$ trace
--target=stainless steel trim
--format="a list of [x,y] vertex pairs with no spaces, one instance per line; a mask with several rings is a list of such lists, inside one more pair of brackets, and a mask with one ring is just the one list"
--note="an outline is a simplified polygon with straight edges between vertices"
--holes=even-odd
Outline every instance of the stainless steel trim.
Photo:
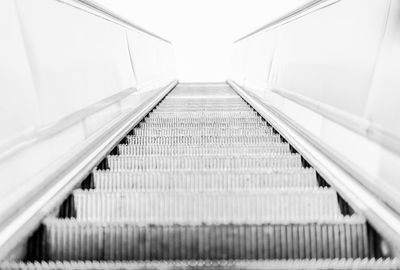
[[282,97],[290,100],[315,112],[322,115],[327,118],[331,120],[355,131],[364,136],[367,135],[368,121],[349,113],[344,112],[339,110],[334,107],[325,104],[303,96],[299,94],[286,90],[275,88],[270,89],[270,91]]
[[181,82],[178,84],[182,85],[186,85],[184,86],[189,85],[189,86],[192,85],[203,85],[201,86],[206,85],[225,85],[226,87],[226,82],[214,81],[216,82],[211,81],[207,82],[207,81],[203,82]]
[[377,196],[335,161],[317,141],[316,139],[309,136],[299,127],[278,110],[267,104],[263,103],[246,91],[233,81],[228,81],[228,84],[278,131],[288,142],[294,146],[321,175],[324,179],[328,181],[349,204],[357,211],[363,214],[374,228],[388,241],[397,254],[400,250],[400,217],[398,213],[386,204]]
[[400,153],[400,138],[396,135],[379,127],[373,123],[361,117],[355,116],[349,113],[343,112],[327,105],[320,103],[308,98],[286,90],[273,88],[275,89],[269,89],[275,93],[309,109],[320,114],[329,119],[375,142],[389,150]]
[[16,246],[33,232],[39,225],[42,219],[52,211],[66,198],[73,188],[79,184],[90,172],[127,133],[156,105],[179,83],[175,81],[169,85],[147,101],[140,107],[129,112],[122,117],[112,122],[100,132],[89,139],[87,143],[69,157],[61,161],[50,169],[36,177],[42,180],[43,184],[32,190],[25,190],[24,200],[18,200],[12,203],[12,207],[7,208],[8,212],[2,214],[0,228],[0,259],[5,258],[9,252],[13,250]]
[[78,8],[84,11],[89,12],[94,15],[99,16],[107,20],[117,23],[126,27],[135,29],[154,37],[168,43],[172,43],[170,41],[145,29],[118,15],[106,8],[91,0],[56,0],[56,1]]
[[71,126],[99,111],[118,102],[138,90],[134,88],[128,88],[117,93],[98,102],[88,106],[64,117],[63,117],[55,122],[31,131],[12,138],[8,141],[0,146],[0,161],[21,150],[28,146],[50,137],[56,134],[62,130]]
[[322,9],[342,1],[343,0],[314,0],[310,1],[303,5],[282,16],[277,19],[272,21],[252,32],[234,41],[236,43],[247,38],[256,34],[262,31],[266,31],[273,28],[289,22],[300,18],[306,15]]

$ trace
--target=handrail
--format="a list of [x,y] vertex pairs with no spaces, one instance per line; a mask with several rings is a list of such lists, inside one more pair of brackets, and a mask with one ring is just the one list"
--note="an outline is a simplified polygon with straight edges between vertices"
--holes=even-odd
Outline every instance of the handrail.
[[[79,8],[88,12],[89,10],[96,13],[105,19],[121,24],[127,27],[135,29],[161,40],[168,43],[172,42],[168,40],[145,29],[137,25],[106,8],[97,3],[92,0],[56,0],[56,1]],[[81,5],[90,10],[80,8],[79,5]]]
[[62,117],[54,122],[14,136],[10,139],[0,143],[0,162],[16,152],[41,141],[47,139],[57,133],[68,128],[94,114],[118,102],[137,91],[135,88],[129,88],[115,94],[74,112]]
[[[52,166],[30,179],[30,186],[20,189],[19,194],[13,197],[11,201],[6,205],[2,205],[0,225],[0,261],[6,257],[16,246],[27,238],[39,225],[43,218],[56,209],[70,193],[91,171],[120,141],[138,123],[179,83],[173,80],[170,84],[148,99],[138,107],[131,110],[119,118],[112,121],[101,130],[88,138],[84,145],[78,148],[73,149],[70,154],[54,162]],[[31,183],[38,183],[40,179],[40,184],[36,185]]]
[[305,15],[309,14],[327,7],[342,1],[343,0],[312,0],[303,5],[276,19],[266,24],[252,32],[234,41],[233,43],[236,43],[258,33],[289,22],[290,21],[303,17]]
[[263,102],[233,81],[227,82],[234,91],[247,102],[265,119],[292,145],[347,202],[357,212],[362,214],[376,230],[387,242],[394,253],[393,255],[398,256],[400,249],[400,215],[372,191],[362,184],[353,174],[345,168],[337,161],[337,157],[333,156],[315,137],[306,133],[303,128],[297,125],[277,109],[270,105]]

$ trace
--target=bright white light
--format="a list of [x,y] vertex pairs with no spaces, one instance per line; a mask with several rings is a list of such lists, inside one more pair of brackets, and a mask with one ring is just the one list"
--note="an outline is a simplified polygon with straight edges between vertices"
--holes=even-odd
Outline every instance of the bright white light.
[[203,0],[199,1],[191,0],[98,0],[97,2],[146,29],[170,40],[174,43],[179,81],[208,81],[224,81],[227,76],[232,41],[250,32],[307,1],[303,0]]

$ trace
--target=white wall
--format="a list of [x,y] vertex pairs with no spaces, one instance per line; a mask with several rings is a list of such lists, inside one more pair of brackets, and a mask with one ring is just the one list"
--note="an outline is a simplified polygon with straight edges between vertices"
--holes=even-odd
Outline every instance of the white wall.
[[147,29],[149,29],[166,37],[174,43],[179,81],[223,81],[227,80],[231,53],[230,49],[232,41],[273,19],[307,1],[308,0],[287,0],[283,1],[267,0],[183,0],[96,0],[101,4],[113,10]]
[[391,205],[400,210],[400,200],[398,196],[400,192],[400,79],[399,75],[400,35],[400,2],[396,0],[342,0],[292,21],[268,29],[235,44],[235,51],[230,78],[243,87],[255,94],[265,102],[284,114],[326,149],[353,174],[362,179],[364,184],[380,195]]
[[14,210],[9,204],[18,199],[18,195],[40,186],[41,174],[56,167],[60,160],[64,160],[80,148],[98,132],[127,112],[133,110],[158,90],[166,86],[176,79],[173,63],[173,49],[171,44],[128,26],[87,11],[83,5],[76,4],[72,6],[57,0],[2,0],[0,4],[0,137],[0,219],[3,212]]

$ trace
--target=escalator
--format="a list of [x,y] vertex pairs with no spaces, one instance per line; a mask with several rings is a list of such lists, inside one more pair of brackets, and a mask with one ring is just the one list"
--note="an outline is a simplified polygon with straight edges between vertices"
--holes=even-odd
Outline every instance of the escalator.
[[208,86],[184,85],[175,88],[130,132],[71,194],[58,209],[44,219],[41,226],[28,241],[28,253],[23,261],[6,260],[0,264],[0,269],[198,269],[400,269],[400,262],[380,249],[382,239],[362,214],[353,210],[336,191],[266,120],[227,85]]

